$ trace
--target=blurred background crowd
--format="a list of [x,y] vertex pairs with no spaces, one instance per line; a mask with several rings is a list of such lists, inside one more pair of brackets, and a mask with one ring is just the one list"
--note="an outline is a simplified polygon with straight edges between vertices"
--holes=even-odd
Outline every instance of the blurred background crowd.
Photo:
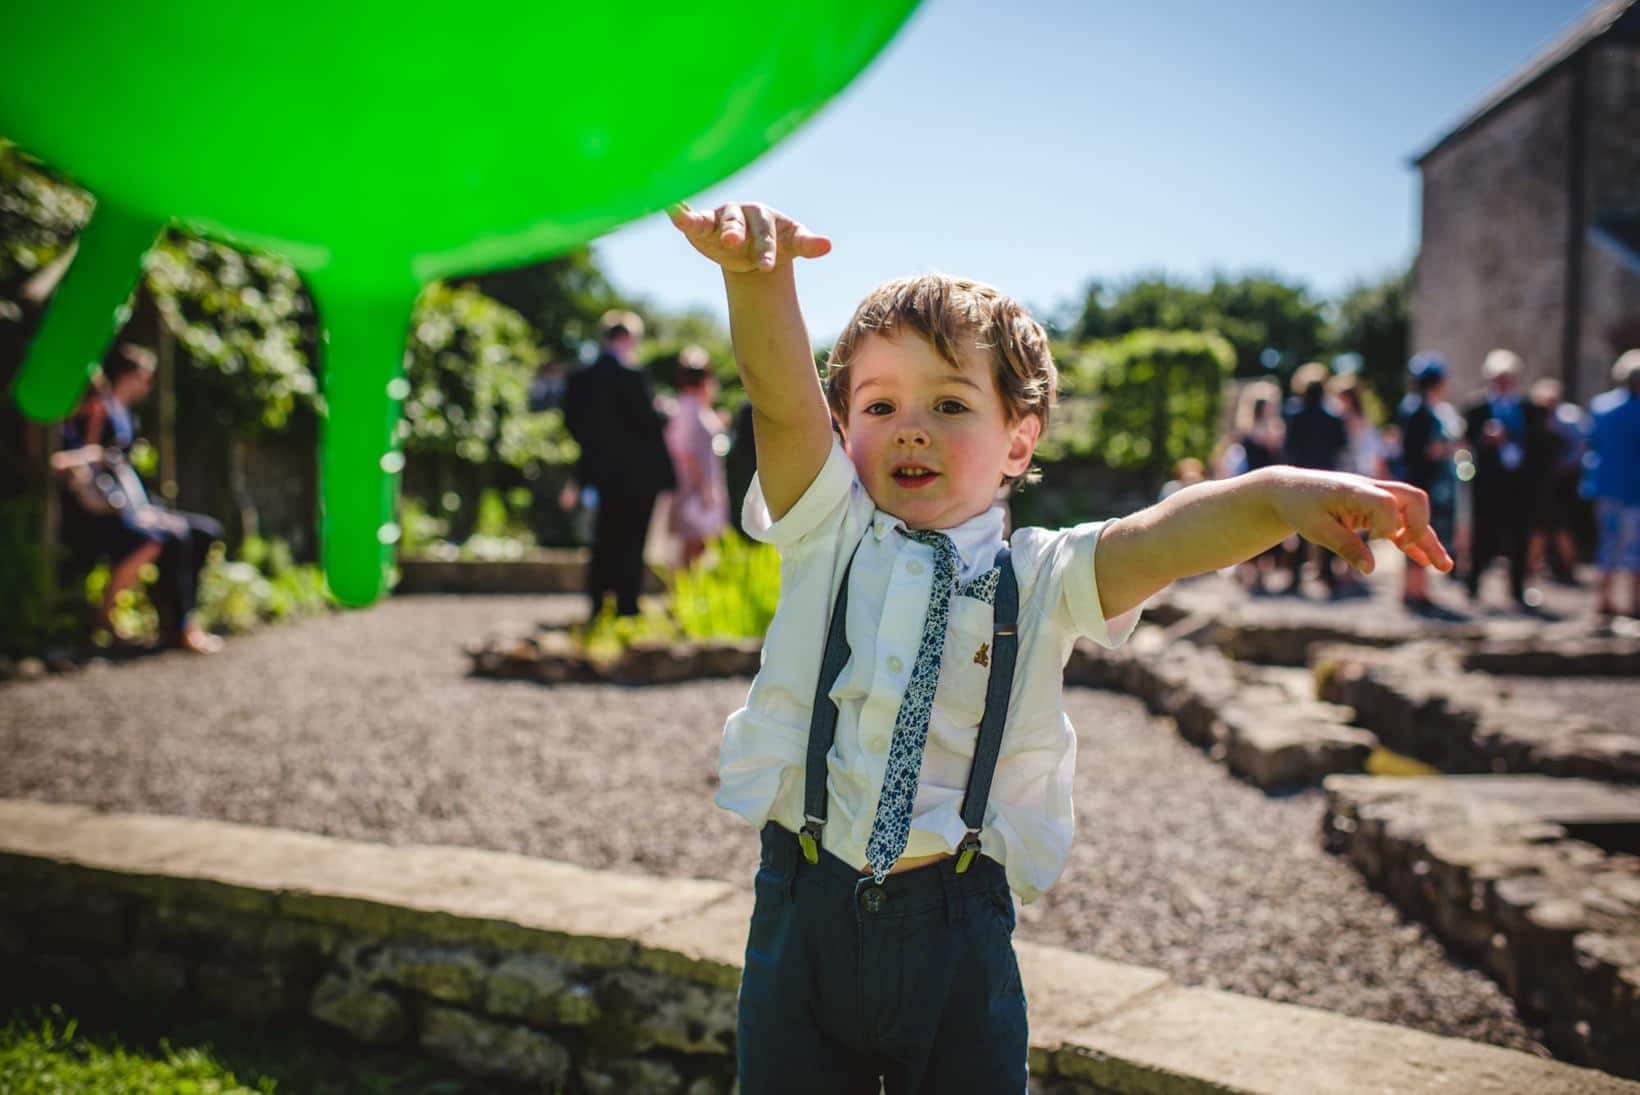
[[[1424,488],[1459,564],[1455,585],[1411,569],[1404,578],[1404,607],[1434,617],[1482,611],[1545,614],[1544,584],[1577,583],[1603,617],[1635,613],[1640,546],[1636,347],[1640,345],[1640,9],[1632,0],[1555,0],[1554,10],[1488,12],[1526,62],[1511,73],[1474,41],[1465,11],[1416,7],[1279,26],[1203,9],[1200,28],[1122,8],[1093,19],[1048,4],[1019,14],[1042,32],[996,54],[974,125],[1002,124],[1085,167],[1107,163],[1109,132],[1120,131],[1124,168],[951,178],[930,193],[914,134],[883,148],[881,173],[816,182],[805,155],[835,160],[837,139],[857,146],[863,110],[948,72],[973,42],[971,10],[955,1],[929,5],[878,72],[737,184],[844,238],[804,291],[821,335],[847,318],[836,304],[909,267],[865,208],[829,209],[867,183],[916,230],[923,201],[937,237],[916,245],[917,263],[945,261],[947,241],[981,248],[963,269],[1021,295],[1050,329],[1061,371],[1062,404],[1038,454],[1045,480],[1010,501],[1016,523],[1059,525],[1133,510],[1178,484],[1284,462],[1399,478]],[[25,422],[9,399],[10,381],[69,261],[94,199],[0,137],[0,461],[0,655],[16,656],[66,642],[155,642],[208,652],[220,634],[326,605],[318,558],[319,318],[300,277],[287,265],[170,228],[147,254],[126,322],[84,402],[65,423]],[[721,312],[686,302],[722,296],[658,218],[544,264],[433,283],[421,296],[409,326],[398,451],[399,522],[385,531],[401,559],[508,560],[546,549],[593,547],[593,601],[631,613],[643,568],[711,567],[750,477],[750,430]],[[1413,138],[1487,86],[1477,104],[1415,156],[1421,198],[1412,260],[1321,292],[1307,279],[1252,267],[1181,276],[1121,249],[1168,239],[1188,209],[1206,219],[1177,234],[1203,269],[1223,249],[1261,263],[1313,235],[1328,254],[1352,246],[1352,209],[1379,208]],[[1129,122],[1073,130],[1018,106],[1038,75],[1067,103],[1102,92],[1085,81],[1120,78],[1125,56],[1043,70],[1041,55],[1116,36],[1154,50],[1208,52],[1167,69],[1179,95],[1133,98]],[[1288,544],[1243,570],[1244,585],[1258,594],[1353,597],[1363,588],[1325,556]],[[1063,215],[953,235],[940,202],[977,200],[967,186],[1023,188]],[[1252,34],[1267,44],[1275,27],[1291,61],[1260,80],[1220,80],[1202,36]],[[1362,94],[1346,81],[1315,81],[1346,22],[1361,49],[1418,75]],[[1287,137],[1326,142],[1338,170],[1258,171],[1258,150]],[[1171,171],[1181,145],[1252,167]],[[615,429],[641,432],[642,460],[612,457]],[[1177,186],[1193,197],[1147,212],[1149,195]],[[1345,102],[1363,124],[1341,137],[1336,123]],[[1055,197],[1074,178],[1076,201]]]

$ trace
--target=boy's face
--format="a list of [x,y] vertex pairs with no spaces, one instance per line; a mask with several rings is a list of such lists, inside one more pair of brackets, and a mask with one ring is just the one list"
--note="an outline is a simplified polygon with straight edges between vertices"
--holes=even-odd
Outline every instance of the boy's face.
[[988,354],[976,347],[963,351],[961,368],[955,368],[916,334],[870,335],[863,338],[849,364],[849,410],[845,430],[847,451],[875,505],[915,529],[948,529],[992,507],[1004,477],[1022,475],[1028,468],[1041,425],[1034,415],[1009,423]]

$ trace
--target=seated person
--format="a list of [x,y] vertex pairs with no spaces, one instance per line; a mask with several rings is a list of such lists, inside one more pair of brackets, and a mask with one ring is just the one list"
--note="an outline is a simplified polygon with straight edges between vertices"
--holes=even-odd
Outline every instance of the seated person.
[[143,566],[156,562],[160,574],[152,592],[165,645],[200,653],[212,653],[221,648],[221,640],[198,627],[191,618],[200,574],[212,543],[223,539],[222,526],[207,516],[174,511],[152,502],[140,477],[130,465],[128,455],[137,435],[131,409],[151,392],[154,374],[154,355],[140,347],[124,345],[111,354],[73,416],[64,423],[62,448],[52,459],[53,468],[63,480],[62,528],[64,540],[80,558],[108,558],[112,568],[96,624],[121,640],[129,640],[114,627],[110,615],[120,593],[137,583]]

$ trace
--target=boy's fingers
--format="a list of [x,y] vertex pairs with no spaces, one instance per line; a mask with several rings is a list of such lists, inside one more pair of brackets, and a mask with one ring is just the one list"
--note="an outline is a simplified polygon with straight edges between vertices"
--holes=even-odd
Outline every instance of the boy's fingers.
[[1422,544],[1409,538],[1403,533],[1397,533],[1390,541],[1410,559],[1421,566],[1435,565],[1428,552]]
[[1393,494],[1401,508],[1400,527],[1391,539],[1402,550],[1421,565],[1431,565],[1443,571],[1451,571],[1453,562],[1429,522],[1429,504],[1427,494],[1420,489],[1402,483],[1384,482],[1379,484]]
[[818,258],[830,252],[832,245],[830,239],[811,232],[801,224],[791,224],[790,249],[796,256],[806,258]]
[[738,204],[730,203],[719,207],[716,213],[716,223],[720,242],[731,248],[739,248],[747,239],[747,223],[742,209]]
[[666,212],[673,224],[687,235],[694,236],[710,230],[714,224],[714,215],[708,211],[694,211],[686,203],[680,202],[666,208]]
[[1375,562],[1369,547],[1354,531],[1336,518],[1331,518],[1319,528],[1307,533],[1307,537],[1332,551],[1364,574],[1372,574]]
[[746,207],[748,237],[752,244],[752,253],[759,266],[764,269],[770,269],[775,266],[777,258],[777,227],[772,212],[765,206],[753,204]]
[[1356,528],[1367,533],[1372,538],[1392,538],[1403,526],[1402,511],[1397,499],[1393,494],[1374,485],[1357,494],[1356,499],[1363,511],[1365,521]]
[[1433,529],[1425,528],[1421,536],[1414,538],[1409,535],[1397,540],[1397,545],[1410,557],[1424,565],[1432,566],[1443,572],[1450,572],[1455,564]]

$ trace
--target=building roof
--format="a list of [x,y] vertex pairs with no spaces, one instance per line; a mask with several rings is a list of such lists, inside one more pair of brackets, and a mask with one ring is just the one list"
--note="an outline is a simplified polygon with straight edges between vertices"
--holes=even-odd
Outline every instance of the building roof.
[[1609,35],[1640,41],[1640,0],[1600,0],[1560,36],[1496,88],[1457,125],[1414,158],[1413,163],[1418,165],[1551,75],[1595,41]]

